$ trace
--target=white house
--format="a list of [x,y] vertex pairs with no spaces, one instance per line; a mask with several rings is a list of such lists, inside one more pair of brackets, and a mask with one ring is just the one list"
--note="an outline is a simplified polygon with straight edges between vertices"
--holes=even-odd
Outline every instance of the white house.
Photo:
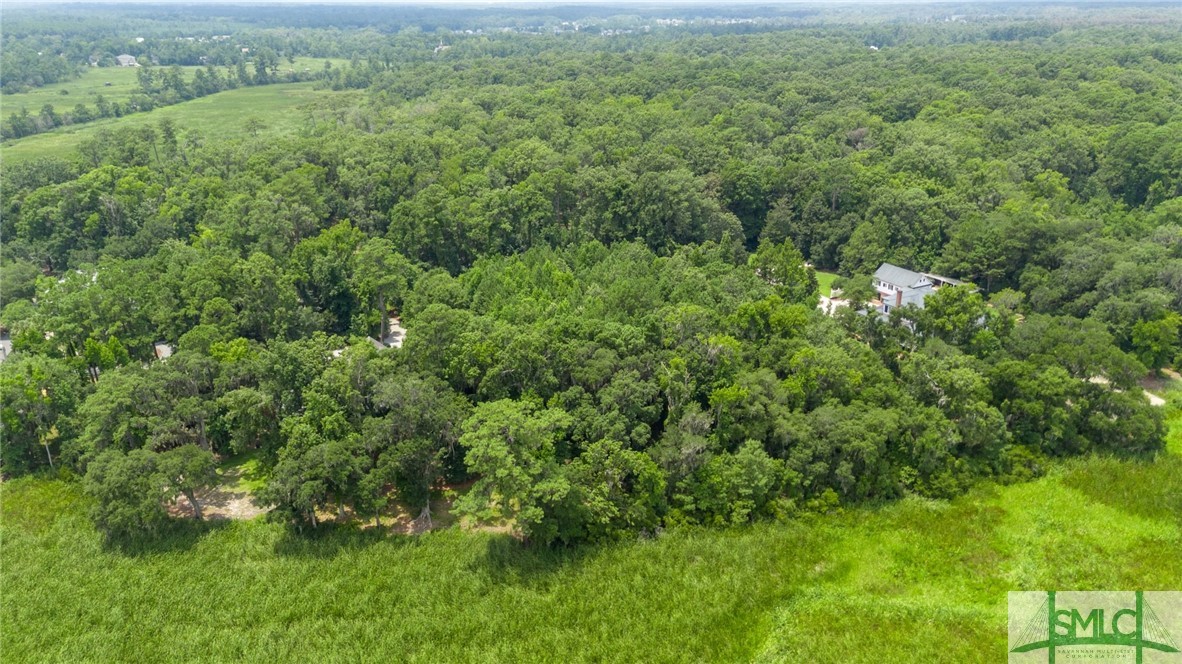
[[117,64],[122,67],[136,67],[140,66],[134,56],[127,54],[122,54],[115,57]]
[[958,280],[934,274],[916,272],[884,262],[874,273],[873,284],[878,293],[878,299],[872,303],[881,314],[887,314],[895,308],[911,303],[923,309],[925,297],[944,285],[957,286],[964,284]]

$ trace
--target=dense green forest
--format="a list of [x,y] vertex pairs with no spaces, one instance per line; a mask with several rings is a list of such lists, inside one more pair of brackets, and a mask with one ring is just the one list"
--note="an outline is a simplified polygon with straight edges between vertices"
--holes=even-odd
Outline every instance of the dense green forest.
[[[1182,50],[1178,13],[1159,6],[1145,25],[1121,21],[1122,9],[1093,21],[813,22],[745,29],[449,34],[447,48],[434,47],[439,31],[362,31],[345,53],[315,47],[335,29],[315,24],[283,37],[256,26],[250,36],[273,35],[267,53],[350,57],[350,64],[318,74],[324,87],[365,89],[362,103],[311,109],[301,131],[281,137],[205,137],[175,123],[104,130],[71,157],[5,165],[0,196],[4,328],[14,349],[0,366],[3,474],[8,477],[48,471],[79,475],[100,530],[116,539],[171,528],[167,506],[183,500],[201,517],[199,494],[218,482],[217,459],[254,454],[262,480],[253,497],[276,519],[306,533],[325,521],[375,523],[400,509],[430,520],[432,497],[463,487],[454,509],[469,521],[502,525],[536,546],[632,538],[687,524],[727,525],[808,515],[909,496],[950,499],[982,480],[1017,481],[1040,476],[1061,457],[1097,452],[1150,459],[1164,448],[1163,413],[1142,394],[1140,380],[1182,362]],[[884,261],[972,282],[938,290],[922,309],[903,307],[884,318],[860,311],[872,272]],[[838,271],[854,305],[831,317],[819,311],[814,267]],[[77,52],[105,46],[81,30],[64,38]],[[396,324],[406,328],[405,344],[383,344]],[[145,89],[168,83],[146,70]]]

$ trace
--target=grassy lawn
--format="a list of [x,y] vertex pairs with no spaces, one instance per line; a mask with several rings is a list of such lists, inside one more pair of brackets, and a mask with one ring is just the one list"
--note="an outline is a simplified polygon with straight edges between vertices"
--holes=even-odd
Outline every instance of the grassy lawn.
[[314,82],[290,84],[279,84],[235,89],[174,105],[158,108],[152,111],[67,127],[3,143],[0,147],[0,155],[5,162],[13,163],[43,156],[65,157],[72,153],[84,139],[94,136],[101,128],[130,127],[158,124],[162,118],[171,118],[183,132],[195,129],[204,135],[228,138],[245,135],[247,119],[256,118],[263,122],[262,133],[279,134],[293,131],[306,121],[305,114],[298,112],[300,108],[318,101],[332,99],[342,100],[358,94],[353,92],[336,92],[314,89]]
[[[21,93],[0,95],[0,115],[6,118],[25,108],[32,114],[37,114],[45,103],[52,104],[59,113],[72,109],[79,103],[83,103],[93,110],[97,96],[101,94],[109,101],[125,101],[139,90],[136,67],[88,67],[77,79],[32,89]],[[322,70],[324,59],[308,58],[296,58],[294,66],[285,60],[280,63],[280,72],[285,73],[289,70],[302,71],[306,68],[314,72]],[[185,81],[192,80],[193,72],[204,67],[182,67]],[[330,59],[334,67],[348,63],[346,59]],[[219,72],[225,75],[228,67],[218,67]],[[168,67],[156,67],[156,71],[165,71]]]
[[815,271],[815,275],[818,282],[820,295],[828,297],[830,294],[833,282],[841,275],[829,272]]
[[448,529],[417,537],[386,537],[346,528],[301,538],[262,520],[195,526],[181,523],[170,536],[130,549],[104,546],[84,515],[86,503],[73,482],[23,478],[3,485],[3,603],[0,607],[0,643],[7,660],[104,661],[362,661],[713,661],[809,662],[1002,661],[1008,589],[1182,588],[1182,419],[1174,417],[1169,454],[1151,464],[1094,457],[1064,462],[1038,481],[1010,486],[985,485],[954,501],[909,500],[790,523],[769,523],[729,530],[680,529],[651,540],[565,551],[526,550],[505,536]]
[[262,487],[266,479],[262,472],[259,460],[260,455],[256,450],[224,459],[218,466],[218,472],[224,477],[236,478],[236,482],[226,488],[235,491],[253,492]]

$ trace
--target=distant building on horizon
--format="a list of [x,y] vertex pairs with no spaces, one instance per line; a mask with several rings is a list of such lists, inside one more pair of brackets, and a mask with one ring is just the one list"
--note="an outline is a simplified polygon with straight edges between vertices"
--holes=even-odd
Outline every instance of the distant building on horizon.
[[116,55],[115,59],[118,65],[122,67],[136,67],[140,66],[134,56],[127,54]]

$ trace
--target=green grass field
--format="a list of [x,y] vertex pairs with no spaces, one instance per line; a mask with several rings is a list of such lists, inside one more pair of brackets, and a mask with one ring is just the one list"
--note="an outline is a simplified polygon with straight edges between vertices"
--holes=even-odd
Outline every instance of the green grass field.
[[1021,589],[1178,589],[1182,584],[1182,420],[1174,417],[1170,453],[1150,464],[1091,457],[1064,462],[1038,481],[1010,486],[985,485],[952,502],[913,499],[800,521],[725,530],[681,529],[652,540],[566,551],[529,551],[505,536],[448,529],[412,539],[343,529],[301,538],[262,520],[195,527],[182,523],[170,537],[131,549],[105,547],[85,516],[86,502],[73,482],[26,478],[3,484],[1,645],[6,661],[516,661],[1001,662],[1006,642],[1006,591]]
[[[36,115],[45,103],[52,104],[59,113],[72,109],[80,102],[94,109],[96,97],[101,94],[109,101],[125,101],[139,90],[136,67],[92,67],[85,69],[78,78],[14,94],[0,94],[0,115],[6,118],[24,108]],[[306,68],[315,72],[323,69],[325,59],[307,58],[296,58],[294,65],[284,60],[279,65],[280,74],[292,70],[299,72]],[[192,80],[194,70],[204,67],[182,67],[185,81]],[[348,63],[343,59],[330,59],[334,67]],[[219,67],[219,71],[224,75],[227,68]],[[157,67],[156,71],[164,71],[166,67]]]
[[[37,114],[45,103],[52,104],[59,113],[70,110],[80,102],[94,109],[95,99],[100,94],[110,101],[125,101],[138,91],[137,68],[131,67],[86,68],[79,78],[13,94],[0,94],[0,108],[5,118],[18,113],[24,107],[31,114]],[[190,80],[196,67],[183,67],[185,79]]]
[[820,294],[827,297],[830,295],[833,283],[840,275],[829,272],[815,271],[815,275],[817,280]]
[[265,482],[263,470],[260,466],[260,454],[255,451],[234,456],[227,459],[218,464],[218,471],[223,475],[232,474],[237,479],[231,489],[238,491],[252,492],[261,488]]
[[257,117],[263,124],[262,134],[278,134],[291,132],[307,120],[298,109],[314,102],[331,98],[342,99],[359,94],[354,92],[336,92],[314,89],[314,82],[290,84],[279,84],[235,89],[174,105],[158,108],[151,111],[61,128],[46,133],[25,137],[0,144],[0,159],[9,164],[44,156],[68,157],[86,138],[94,136],[101,128],[132,127],[147,125],[156,126],[162,118],[171,118],[182,131],[196,129],[204,135],[231,138],[245,134],[247,120]]

